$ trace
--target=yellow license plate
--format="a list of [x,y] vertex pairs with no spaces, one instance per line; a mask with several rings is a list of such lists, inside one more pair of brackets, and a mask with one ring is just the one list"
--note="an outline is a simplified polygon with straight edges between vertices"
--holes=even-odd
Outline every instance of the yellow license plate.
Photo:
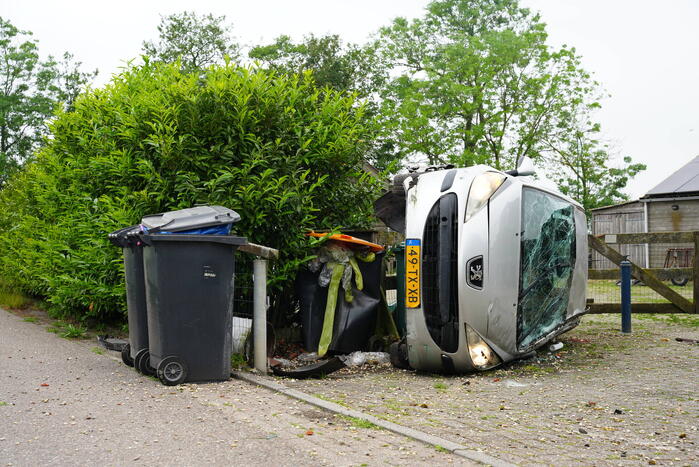
[[419,239],[406,239],[406,246],[405,255],[406,261],[406,307],[411,308],[416,308],[420,307],[420,267],[421,263],[420,258],[421,243]]

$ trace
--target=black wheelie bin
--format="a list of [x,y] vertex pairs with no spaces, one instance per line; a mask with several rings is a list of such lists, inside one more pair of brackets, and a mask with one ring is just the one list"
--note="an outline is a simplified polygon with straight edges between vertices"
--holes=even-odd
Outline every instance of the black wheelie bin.
[[139,236],[144,243],[144,268],[146,284],[146,298],[148,311],[149,361],[163,384],[174,385],[185,382],[226,380],[230,378],[231,330],[235,260],[234,253],[238,247],[247,243],[245,238],[225,234],[240,217],[234,211],[218,206],[203,206],[184,210],[142,218],[143,233]]
[[141,231],[140,226],[130,226],[118,230],[109,234],[108,237],[111,243],[122,248],[124,260],[129,338],[129,343],[121,350],[121,356],[124,363],[135,368],[144,374],[153,375],[154,373],[147,360],[148,348],[147,310],[143,258],[143,245],[137,234]]

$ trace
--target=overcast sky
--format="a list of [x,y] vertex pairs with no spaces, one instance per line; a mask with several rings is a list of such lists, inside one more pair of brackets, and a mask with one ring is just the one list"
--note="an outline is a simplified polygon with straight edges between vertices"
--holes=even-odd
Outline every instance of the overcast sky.
[[[598,116],[606,138],[611,142],[617,156],[630,155],[635,161],[646,163],[649,168],[630,183],[628,193],[635,197],[642,195],[674,171],[699,154],[699,0],[520,0],[523,5],[540,12],[547,27],[552,45],[566,44],[576,47],[587,70],[593,73],[608,95]],[[102,85],[128,60],[139,56],[143,40],[156,38],[160,16],[187,10],[225,16],[233,26],[233,32],[240,44],[251,45],[269,42],[279,35],[286,34],[298,39],[309,33],[317,34],[336,33],[349,42],[364,42],[371,34],[397,16],[414,17],[421,15],[427,0],[230,0],[226,1],[202,0],[196,2],[177,0],[124,0],[113,2],[66,0],[58,1],[0,0],[0,14],[16,26],[33,32],[42,53],[59,55],[68,50],[89,69],[99,68],[100,74],[95,84]]]

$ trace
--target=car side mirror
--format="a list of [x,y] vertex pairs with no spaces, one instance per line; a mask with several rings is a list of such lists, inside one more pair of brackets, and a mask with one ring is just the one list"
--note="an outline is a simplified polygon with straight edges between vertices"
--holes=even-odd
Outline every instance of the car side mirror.
[[535,174],[536,170],[532,160],[528,157],[524,156],[518,160],[517,169],[508,171],[504,173],[517,177],[518,176],[531,176]]

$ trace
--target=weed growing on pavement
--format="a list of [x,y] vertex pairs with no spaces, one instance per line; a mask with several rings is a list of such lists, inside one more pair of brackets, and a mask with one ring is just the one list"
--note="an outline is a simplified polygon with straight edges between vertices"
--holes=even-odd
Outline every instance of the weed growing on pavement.
[[445,383],[439,382],[435,383],[434,383],[433,387],[438,390],[446,390],[448,387]]
[[64,328],[60,335],[61,337],[68,338],[84,338],[86,335],[86,329],[78,325],[78,326],[71,324],[67,324]]
[[381,427],[369,421],[355,417],[348,416],[342,415],[337,416],[351,423],[352,426],[356,428],[371,429],[375,429],[379,430]]
[[409,415],[409,413],[397,400],[393,399],[385,399],[383,404],[386,408],[395,412],[397,412],[401,415]]
[[105,354],[104,353],[104,351],[102,348],[98,347],[92,347],[91,351],[96,354],[101,355]]
[[448,453],[451,452],[447,449],[439,445],[435,445],[435,450],[442,453]]
[[7,402],[1,401],[0,402],[0,406],[7,406],[8,404]]
[[240,353],[233,353],[231,356],[231,367],[234,369],[240,369],[248,366],[244,355]]
[[347,403],[344,400],[340,399],[334,399],[330,397],[326,396],[322,394],[314,394],[314,396],[320,399],[340,405],[345,407],[349,407]]
[[23,321],[32,323],[36,323],[38,321],[36,317],[25,317],[23,320]]

